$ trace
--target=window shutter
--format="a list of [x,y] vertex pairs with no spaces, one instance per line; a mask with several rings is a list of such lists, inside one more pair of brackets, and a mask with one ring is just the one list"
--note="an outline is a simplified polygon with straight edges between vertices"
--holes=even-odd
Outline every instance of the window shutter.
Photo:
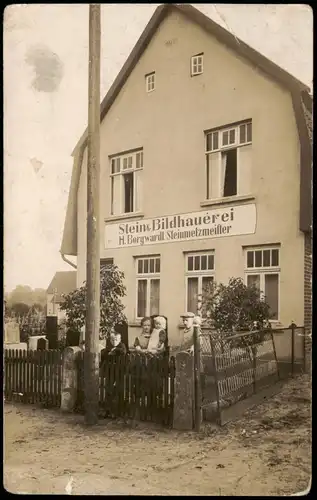
[[245,146],[238,149],[238,153],[239,157],[238,162],[238,179],[239,184],[238,189],[238,195],[246,195],[251,193],[252,189],[252,147],[250,144],[249,146]]

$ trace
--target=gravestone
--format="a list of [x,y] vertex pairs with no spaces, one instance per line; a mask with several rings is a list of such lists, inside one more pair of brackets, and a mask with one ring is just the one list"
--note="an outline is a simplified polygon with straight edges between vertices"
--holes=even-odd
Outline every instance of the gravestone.
[[66,346],[68,347],[79,346],[80,338],[80,332],[72,330],[68,330],[66,334]]
[[37,350],[46,350],[47,340],[44,338],[39,338],[37,342]]
[[49,345],[49,349],[57,349],[58,345],[58,325],[57,316],[47,316],[46,319],[46,334],[48,341]]
[[[38,341],[39,339],[43,339],[45,342],[45,349],[48,349],[48,341],[44,335],[40,335],[42,336],[29,336],[28,341],[28,349],[31,350],[37,350],[38,348]],[[43,342],[42,345],[44,345]]]
[[6,344],[19,343],[20,341],[20,328],[18,323],[14,320],[11,320],[5,323],[5,330],[4,343]]

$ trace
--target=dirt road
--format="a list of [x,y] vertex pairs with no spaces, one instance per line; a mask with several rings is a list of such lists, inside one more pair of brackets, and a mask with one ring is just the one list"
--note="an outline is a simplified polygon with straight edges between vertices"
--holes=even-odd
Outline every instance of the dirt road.
[[289,495],[305,490],[309,485],[311,469],[311,454],[310,379],[306,375],[289,382],[281,393],[266,403],[247,412],[242,419],[221,429],[205,424],[200,434],[176,432],[145,424],[129,425],[122,422],[104,420],[95,428],[89,429],[84,426],[82,417],[74,415],[62,415],[57,411],[22,405],[5,404],[5,462],[4,469],[6,489],[13,493],[45,494],[60,493],[82,494],[181,495],[258,496]]

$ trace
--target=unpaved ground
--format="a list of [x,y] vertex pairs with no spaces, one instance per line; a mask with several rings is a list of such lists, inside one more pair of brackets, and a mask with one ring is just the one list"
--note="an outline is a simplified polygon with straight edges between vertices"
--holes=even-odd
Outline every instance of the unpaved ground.
[[258,496],[289,495],[303,491],[309,486],[311,466],[311,454],[310,379],[306,375],[289,382],[280,394],[264,404],[246,412],[242,419],[221,429],[206,424],[200,433],[181,433],[142,424],[132,426],[123,423],[103,420],[97,427],[88,429],[84,426],[82,417],[74,415],[62,415],[57,411],[21,405],[5,404],[5,488],[12,493],[65,493],[65,487],[69,482],[72,486],[72,494],[188,495]]

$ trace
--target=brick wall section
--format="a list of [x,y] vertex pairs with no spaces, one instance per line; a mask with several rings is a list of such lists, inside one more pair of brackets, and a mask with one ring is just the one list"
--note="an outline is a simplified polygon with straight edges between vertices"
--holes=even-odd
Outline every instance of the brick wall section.
[[310,369],[311,358],[312,338],[311,340],[312,330],[312,234],[305,234],[305,242],[304,265],[304,325],[306,329],[305,342],[305,349],[306,369]]

